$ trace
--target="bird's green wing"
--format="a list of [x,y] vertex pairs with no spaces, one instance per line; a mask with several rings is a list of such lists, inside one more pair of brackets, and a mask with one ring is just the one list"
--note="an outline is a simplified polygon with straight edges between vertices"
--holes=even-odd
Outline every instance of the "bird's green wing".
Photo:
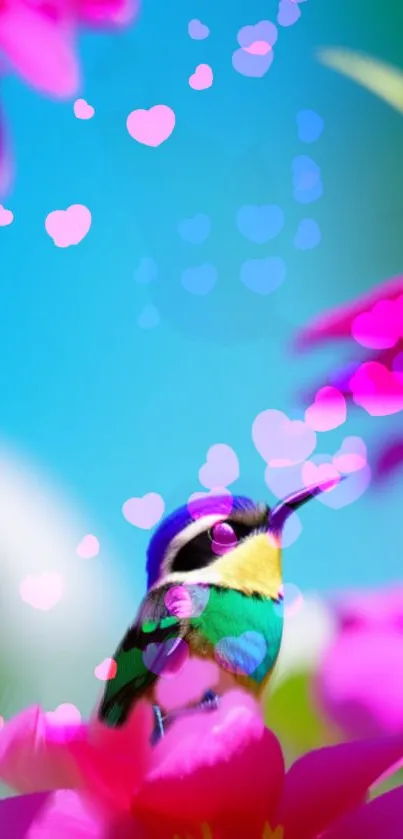
[[258,684],[262,683],[277,661],[280,649],[283,627],[283,618],[281,605],[259,595],[251,596],[237,590],[214,586],[209,588],[209,597],[206,607],[198,618],[192,620],[192,629],[209,642],[214,649],[215,658],[223,668],[233,673],[244,674]]
[[157,589],[148,595],[141,606],[136,620],[127,632],[113,657],[117,667],[116,675],[107,682],[98,712],[98,718],[110,727],[118,727],[124,724],[135,703],[155,682],[159,675],[177,654],[178,646],[186,633],[187,623],[169,614],[165,606],[164,599],[166,589]]

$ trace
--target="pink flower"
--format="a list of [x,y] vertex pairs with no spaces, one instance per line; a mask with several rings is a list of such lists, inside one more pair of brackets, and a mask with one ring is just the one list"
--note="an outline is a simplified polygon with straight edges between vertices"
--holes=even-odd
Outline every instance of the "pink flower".
[[[385,416],[403,411],[403,276],[398,276],[381,284],[371,291],[351,302],[326,312],[298,333],[294,345],[298,352],[311,349],[333,341],[350,341],[351,346],[356,348],[348,363],[338,370],[329,371],[328,383],[338,388],[346,398],[362,408],[372,416]],[[373,460],[373,472],[375,480],[387,478],[402,463],[403,440],[401,436],[394,440],[378,444]],[[312,393],[304,394],[304,398],[312,402]]]
[[368,787],[403,756],[403,735],[324,748],[301,757],[286,774],[281,748],[275,736],[264,726],[257,704],[241,690],[225,694],[218,711],[178,720],[155,749],[150,749],[151,711],[146,702],[138,705],[124,730],[106,730],[93,720],[87,725],[57,725],[37,708],[27,710],[7,724],[0,735],[0,778],[22,792],[53,790],[0,802],[0,823],[7,827],[7,839],[169,839],[186,835],[196,839],[259,839],[273,835],[280,839],[400,839],[403,789],[381,797],[369,804],[364,803]]
[[346,595],[343,600],[335,604],[335,612],[338,619],[338,630],[330,647],[325,652],[317,674],[316,685],[318,695],[328,715],[350,737],[360,737],[403,734],[403,685],[402,676],[403,654],[403,586],[379,592]]
[[[349,303],[344,304],[321,315],[309,325],[300,330],[296,338],[295,345],[300,351],[326,342],[350,337],[357,323],[357,319],[363,316],[371,312],[378,306],[378,317],[373,317],[374,332],[383,320],[383,309],[379,312],[379,304],[385,304],[385,301],[397,301],[403,294],[403,276],[398,276],[377,286],[367,293]],[[395,345],[393,340],[393,344],[387,342],[386,347]],[[392,325],[393,331],[395,326],[394,321]]]
[[[78,91],[80,83],[79,61],[77,56],[76,39],[77,28],[83,25],[92,27],[105,26],[113,27],[125,25],[133,19],[138,12],[139,0],[38,0],[6,0],[0,3],[0,54],[12,71],[41,93],[60,98],[70,98]],[[0,135],[0,190],[7,180],[5,170],[6,164],[4,145]]]

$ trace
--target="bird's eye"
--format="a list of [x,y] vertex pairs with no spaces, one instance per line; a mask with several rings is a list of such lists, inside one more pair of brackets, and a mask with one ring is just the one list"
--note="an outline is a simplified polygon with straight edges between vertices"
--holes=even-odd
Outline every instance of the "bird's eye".
[[213,552],[218,555],[222,555],[236,547],[238,543],[249,531],[249,529],[227,521],[217,522],[209,531],[208,534],[212,544]]
[[237,538],[234,527],[226,521],[220,522],[214,525],[209,532],[211,540],[219,544],[232,546],[237,543]]

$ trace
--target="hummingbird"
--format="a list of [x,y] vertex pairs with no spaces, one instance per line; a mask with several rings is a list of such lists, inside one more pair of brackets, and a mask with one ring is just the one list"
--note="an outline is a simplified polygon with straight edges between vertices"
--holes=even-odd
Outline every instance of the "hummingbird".
[[243,496],[213,495],[181,507],[162,521],[151,538],[147,551],[147,591],[134,622],[128,629],[113,658],[114,676],[107,680],[98,710],[98,719],[109,727],[116,728],[123,726],[139,699],[148,699],[153,707],[154,723],[151,741],[155,745],[179,714],[216,709],[220,702],[219,691],[208,689],[196,705],[166,713],[156,700],[156,685],[164,674],[177,668],[185,652],[192,657],[214,661],[242,687],[260,699],[269,681],[279,654],[283,630],[281,536],[287,517],[329,486],[329,482],[298,491],[272,508]]

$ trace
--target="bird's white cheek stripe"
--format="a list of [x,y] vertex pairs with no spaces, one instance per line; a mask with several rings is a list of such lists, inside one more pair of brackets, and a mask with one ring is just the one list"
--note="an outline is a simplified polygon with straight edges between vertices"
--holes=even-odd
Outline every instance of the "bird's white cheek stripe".
[[208,530],[220,521],[224,521],[229,517],[223,514],[221,515],[213,515],[201,517],[190,524],[170,542],[164,555],[161,565],[159,577],[163,577],[169,573],[174,559],[182,548],[200,534]]

